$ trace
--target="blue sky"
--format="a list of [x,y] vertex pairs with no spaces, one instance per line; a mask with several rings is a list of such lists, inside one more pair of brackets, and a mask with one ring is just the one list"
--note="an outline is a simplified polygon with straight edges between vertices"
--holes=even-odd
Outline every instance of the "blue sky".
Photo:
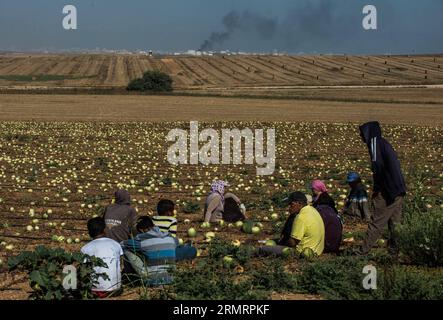
[[[134,50],[139,49],[148,49],[164,51],[179,51],[199,48],[212,35],[215,40],[219,34],[226,34],[222,41],[210,43],[214,50],[235,50],[261,52],[276,50],[292,53],[339,53],[360,54],[383,53],[443,53],[443,0],[408,1],[404,0],[237,0],[165,0],[159,1],[141,0],[0,0],[0,50],[30,50],[82,48],[86,49],[101,48]],[[363,18],[362,9],[365,4],[377,5],[379,30],[366,32],[360,24]],[[76,5],[78,12],[78,30],[65,31],[62,27],[62,7],[69,4]],[[237,17],[237,24],[229,30],[222,20],[228,15]]]

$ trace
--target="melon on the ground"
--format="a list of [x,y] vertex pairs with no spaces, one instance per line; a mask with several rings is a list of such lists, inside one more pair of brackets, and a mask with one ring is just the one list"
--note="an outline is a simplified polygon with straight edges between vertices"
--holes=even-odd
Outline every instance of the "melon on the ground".
[[309,260],[313,259],[316,255],[314,251],[310,248],[304,248],[301,253],[301,257],[304,259]]

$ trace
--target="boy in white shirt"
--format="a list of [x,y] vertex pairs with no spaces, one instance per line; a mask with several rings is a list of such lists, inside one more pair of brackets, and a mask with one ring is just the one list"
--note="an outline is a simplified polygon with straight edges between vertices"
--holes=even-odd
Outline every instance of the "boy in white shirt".
[[105,236],[105,231],[106,225],[104,219],[99,217],[88,220],[87,224],[89,235],[93,240],[84,246],[81,250],[82,253],[102,259],[107,266],[107,268],[101,267],[95,267],[94,269],[96,273],[105,273],[110,278],[106,280],[101,277],[99,278],[97,283],[92,290],[93,294],[100,298],[119,295],[122,291],[121,284],[121,256],[123,255],[123,251],[119,243]]

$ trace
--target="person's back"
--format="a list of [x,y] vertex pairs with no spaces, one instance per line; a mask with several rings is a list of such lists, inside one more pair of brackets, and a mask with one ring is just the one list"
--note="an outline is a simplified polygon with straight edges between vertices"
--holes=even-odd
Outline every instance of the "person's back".
[[103,273],[108,274],[109,280],[104,280],[103,278],[99,278],[98,283],[93,289],[93,291],[112,291],[120,289],[121,283],[120,256],[123,254],[121,246],[115,241],[106,237],[93,240],[80,249],[82,253],[97,257],[103,260],[103,262],[107,264],[108,268],[100,267],[93,268],[97,274]]
[[85,254],[99,258],[103,260],[107,267],[95,267],[94,270],[96,274],[106,274],[110,279],[104,279],[103,277],[99,277],[97,284],[93,287],[92,291],[99,297],[103,297],[110,293],[119,291],[121,288],[121,269],[120,258],[123,254],[121,246],[115,241],[104,236],[105,224],[102,218],[94,218],[88,221],[88,231],[93,240],[81,248],[81,252]]
[[370,217],[370,213],[368,199],[368,195],[366,190],[364,186],[361,182],[359,176],[357,181],[348,181],[351,188],[349,192],[345,206],[343,209],[343,213],[352,216],[360,217],[366,221],[369,222]]
[[157,215],[152,217],[152,219],[156,226],[159,227],[160,231],[167,233],[169,233],[171,236],[176,237],[177,231],[177,219],[173,217],[169,216],[168,216]]
[[[234,222],[246,219],[246,209],[237,196],[232,193],[225,192],[225,187],[230,185],[225,181],[217,180],[212,183],[211,187],[211,191],[208,195],[206,199],[204,211],[204,218],[203,216],[205,222],[218,222],[222,220],[225,220],[230,222]],[[226,209],[226,200],[228,200]]]
[[108,206],[105,210],[104,217],[106,225],[106,236],[118,242],[126,240],[130,238],[133,232],[134,227],[137,217],[137,213],[135,209],[130,206],[130,196],[127,190],[119,190],[115,192],[115,203]]
[[316,207],[320,205],[326,205],[330,207],[338,214],[338,209],[337,211],[335,202],[328,192],[323,192],[316,198],[313,204],[314,207]]
[[223,219],[223,213],[224,207],[223,200],[223,196],[216,192],[212,192],[207,196],[205,204],[204,213],[204,221],[209,222],[217,222]]
[[176,252],[177,243],[175,239],[167,233],[161,232],[159,228],[153,225],[152,220],[147,217],[142,217],[146,219],[148,227],[132,239],[122,242],[122,246],[125,251],[125,255],[139,276],[145,280],[146,284],[154,286],[171,283],[173,279],[169,271],[175,266]]
[[334,210],[330,206],[326,205],[319,205],[315,207],[315,208],[319,213],[323,221],[325,230],[325,237],[324,252],[329,253],[327,252],[337,253],[340,247],[342,239],[342,224],[339,217]]
[[177,220],[174,216],[174,210],[175,205],[173,201],[167,199],[163,199],[158,202],[157,207],[157,215],[151,218],[155,225],[159,227],[162,232],[170,233],[174,237],[176,237],[177,229]]
[[389,204],[393,203],[396,197],[405,195],[406,191],[406,186],[397,154],[390,143],[382,137],[381,130],[379,123],[374,121],[366,123],[360,127],[361,136],[363,140],[367,145],[370,154],[373,174],[373,192],[380,192],[387,202]]
[[226,222],[234,223],[238,221],[243,221],[247,218],[246,217],[244,213],[246,211],[242,211],[242,205],[239,205],[239,201],[235,200],[238,199],[235,195],[229,193],[225,195],[225,200],[223,214],[223,220]]
[[304,206],[300,211],[295,218],[292,226],[291,237],[300,241],[296,248],[297,252],[301,252],[305,249],[308,248],[312,249],[314,253],[318,255],[322,254],[324,250],[325,236],[325,227],[321,216],[319,212],[313,207],[309,206]]

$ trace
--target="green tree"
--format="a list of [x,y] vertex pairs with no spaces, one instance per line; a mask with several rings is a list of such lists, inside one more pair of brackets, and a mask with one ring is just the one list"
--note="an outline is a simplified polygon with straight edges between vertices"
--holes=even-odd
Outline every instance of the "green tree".
[[167,74],[162,72],[156,71],[148,71],[144,73],[143,78],[138,78],[133,80],[128,84],[127,89],[129,91],[154,92],[171,92],[173,89],[172,85],[173,81],[171,77]]

